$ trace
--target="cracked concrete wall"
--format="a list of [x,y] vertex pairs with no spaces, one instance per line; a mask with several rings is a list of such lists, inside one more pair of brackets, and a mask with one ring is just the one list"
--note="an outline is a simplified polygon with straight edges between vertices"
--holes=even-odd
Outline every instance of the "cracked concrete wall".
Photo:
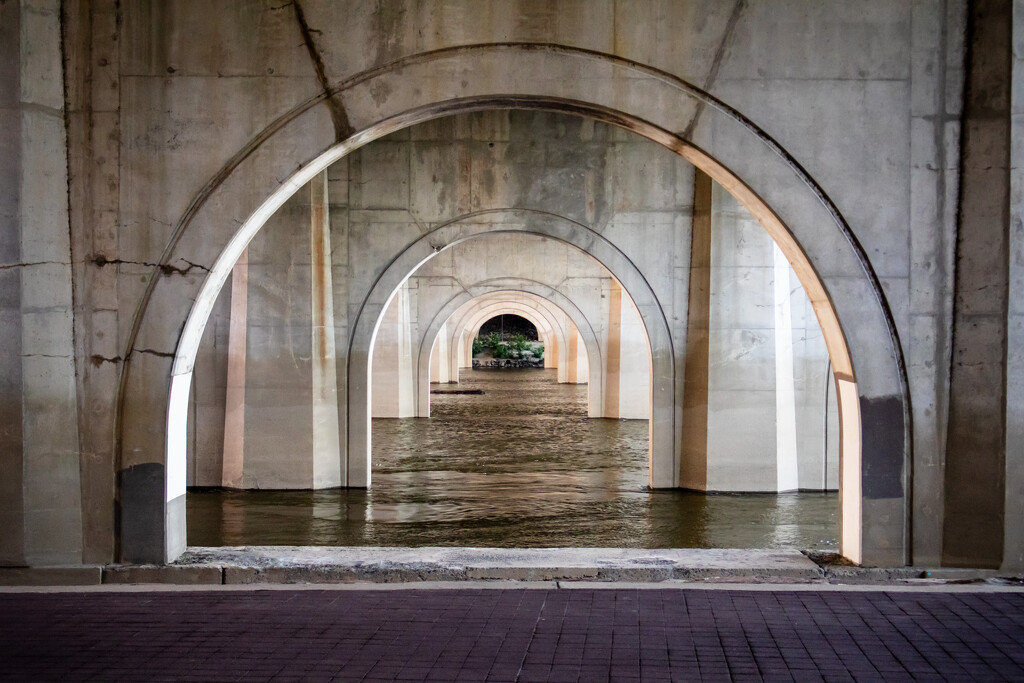
[[[301,114],[287,114],[360,71],[435,49],[499,41],[523,41],[579,47],[636,61],[695,84],[751,118],[803,167],[838,208],[881,282],[885,300],[877,305],[835,243],[806,240],[805,248],[845,318],[842,323],[856,357],[866,429],[864,537],[876,561],[938,563],[943,556],[944,516],[960,514],[955,500],[947,504],[946,440],[960,428],[949,429],[953,268],[965,12],[963,0],[812,2],[646,2],[576,1],[536,6],[515,2],[399,0],[383,3],[273,2],[136,2],[69,0],[63,4],[66,117],[70,179],[75,331],[82,508],[82,557],[101,562],[116,557],[115,521],[120,510],[123,545],[165,537],[164,510],[149,499],[164,488],[163,445],[170,370],[183,316],[205,275],[177,256],[211,267],[226,224],[244,220],[275,185],[261,171],[281,182],[343,132],[342,112],[360,130],[379,112],[497,77],[503,64],[466,54],[442,80],[402,81],[406,71]],[[657,116],[669,104],[635,100],[630,79],[614,80],[620,67],[609,67],[605,80],[579,80],[583,65],[562,71],[557,58],[524,50],[514,53],[522,90],[612,102]],[[889,376],[888,340],[862,338],[877,329],[878,306],[890,310],[907,368],[914,451],[909,467],[900,457],[899,389],[876,378]],[[683,122],[666,129],[692,132],[696,143],[726,158],[735,150],[715,110],[688,102],[670,107]],[[783,174],[771,179],[789,194],[776,197],[757,169],[745,166],[746,177],[786,220],[807,216]],[[4,176],[3,217],[37,214],[11,198],[12,179]],[[17,9],[19,32],[26,12],[43,4],[4,2],[5,20]],[[5,438],[18,440],[16,411],[4,412]],[[30,31],[37,46],[56,35],[44,21]],[[980,484],[970,490],[983,497],[1006,497]],[[1015,419],[1020,409],[1003,397],[999,405]],[[4,126],[5,152],[20,131]],[[1015,332],[1006,336],[1007,355],[1016,354]],[[912,497],[914,510],[905,526],[904,508]],[[195,218],[202,226],[175,236]],[[965,199],[980,191],[972,185],[961,191]],[[19,384],[17,373],[4,372],[4,380]],[[32,90],[48,79],[33,74]],[[165,275],[145,263],[170,266]]]

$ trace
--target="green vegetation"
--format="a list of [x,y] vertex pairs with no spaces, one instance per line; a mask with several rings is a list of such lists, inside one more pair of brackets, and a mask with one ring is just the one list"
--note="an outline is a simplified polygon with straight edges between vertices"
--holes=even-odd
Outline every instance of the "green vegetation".
[[544,346],[538,342],[530,341],[522,333],[516,333],[506,340],[496,331],[474,338],[472,345],[473,357],[486,350],[496,359],[520,358],[531,356],[538,359],[543,359]]
[[525,335],[518,333],[513,336],[509,345],[517,356],[522,356],[523,351],[527,350],[527,341]]

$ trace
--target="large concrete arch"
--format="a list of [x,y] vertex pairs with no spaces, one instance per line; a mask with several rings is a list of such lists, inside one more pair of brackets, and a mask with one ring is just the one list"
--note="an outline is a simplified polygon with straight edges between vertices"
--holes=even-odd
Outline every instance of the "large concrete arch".
[[[286,113],[254,137],[207,182],[181,216],[141,298],[126,342],[117,403],[116,450],[119,455],[121,558],[128,561],[167,561],[184,549],[184,435],[181,429],[195,352],[215,297],[247,242],[288,196],[336,159],[371,140],[414,123],[458,111],[508,107],[539,108],[584,114],[633,130],[684,156],[728,189],[759,218],[791,260],[814,305],[828,343],[840,389],[844,428],[843,553],[872,564],[903,564],[907,558],[907,490],[910,429],[904,363],[895,327],[878,279],[856,237],[825,192],[783,147],[744,116],[699,88],[668,73],[608,54],[556,45],[486,44],[448,48],[404,58],[345,80]],[[162,267],[188,262],[211,269],[205,280],[169,276]],[[349,127],[336,127],[338,110],[344,112]]]
[[[429,416],[429,376],[429,360],[434,341],[445,323],[450,318],[461,308],[472,301],[488,294],[517,292],[528,294],[551,302],[567,315],[578,329],[586,351],[589,365],[588,414],[592,417],[603,416],[602,395],[602,367],[603,349],[592,325],[583,312],[568,296],[547,284],[518,278],[504,278],[496,281],[474,283],[445,303],[430,322],[421,336],[418,355],[419,363],[418,403],[421,416]],[[477,327],[491,315],[487,314],[484,320],[475,323]],[[500,303],[492,310],[502,310]]]

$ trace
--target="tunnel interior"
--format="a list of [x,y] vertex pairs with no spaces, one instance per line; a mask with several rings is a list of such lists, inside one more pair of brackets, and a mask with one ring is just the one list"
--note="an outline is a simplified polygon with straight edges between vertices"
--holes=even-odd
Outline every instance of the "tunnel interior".
[[[287,201],[250,244],[217,301],[198,353],[190,406],[188,529],[190,545],[399,545],[837,548],[840,437],[834,376],[814,310],[792,266],[759,222],[731,193],[678,155],[633,133],[584,117],[548,112],[500,110],[457,115],[413,126],[357,149]],[[446,245],[406,275],[377,316],[369,371],[372,487],[338,487],[318,474],[318,462],[337,456],[343,437],[321,398],[330,384],[343,396],[354,309],[370,267],[349,254],[409,243],[427,224],[484,230]],[[496,333],[506,347],[518,333],[544,351],[534,366],[496,369],[474,363],[474,341]],[[616,274],[579,244],[596,237],[616,245],[627,263],[648,280],[659,311],[635,302]],[[672,467],[683,473],[674,489],[653,488],[654,432],[660,429],[681,445]],[[686,366],[669,402],[680,413],[668,427],[655,392],[655,370]],[[654,323],[664,329],[656,350],[650,341]],[[317,353],[326,337],[333,341],[333,354]],[[318,239],[331,258],[317,264]]]

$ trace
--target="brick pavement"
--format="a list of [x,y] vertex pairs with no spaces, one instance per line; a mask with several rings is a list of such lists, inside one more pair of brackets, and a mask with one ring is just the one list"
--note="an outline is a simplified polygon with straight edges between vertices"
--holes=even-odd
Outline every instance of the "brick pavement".
[[1024,680],[1024,593],[850,592],[651,589],[486,589],[362,591],[344,590],[0,594],[0,680],[293,680],[586,681],[753,680]]

